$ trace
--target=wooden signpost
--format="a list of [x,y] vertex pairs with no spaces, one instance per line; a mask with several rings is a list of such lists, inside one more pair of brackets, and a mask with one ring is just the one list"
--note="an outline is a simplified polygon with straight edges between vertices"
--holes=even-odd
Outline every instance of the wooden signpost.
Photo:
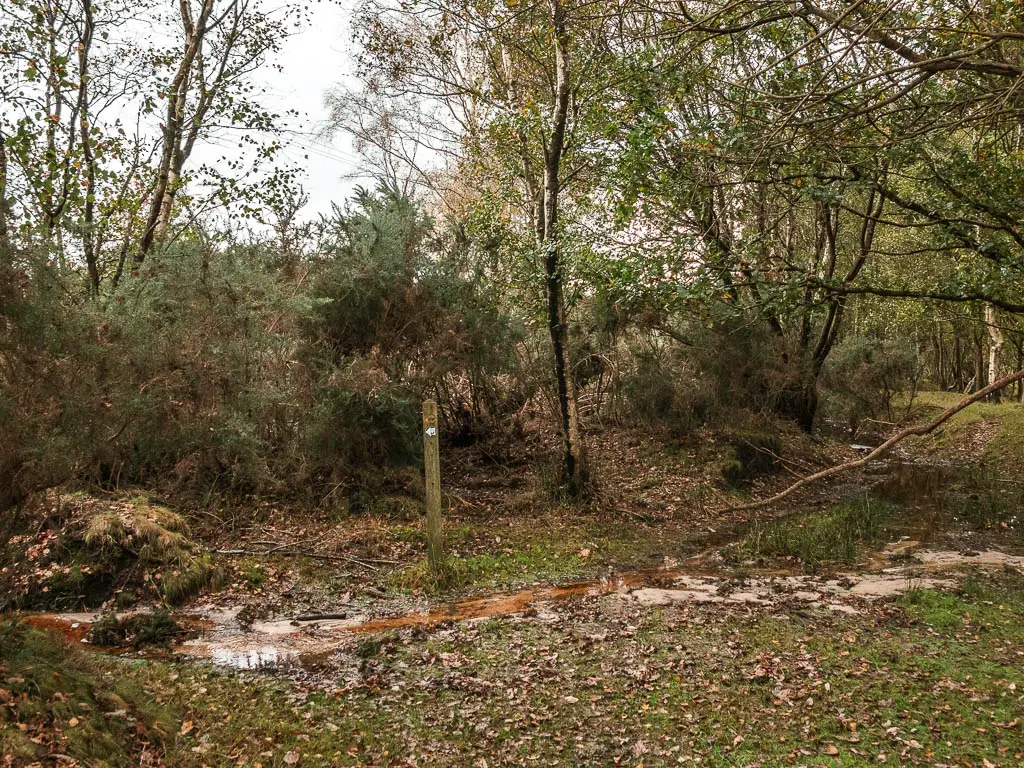
[[429,566],[433,569],[440,567],[443,557],[443,523],[441,515],[441,502],[439,456],[439,443],[437,405],[435,401],[429,400],[423,402],[423,428],[426,498],[427,526],[427,552]]

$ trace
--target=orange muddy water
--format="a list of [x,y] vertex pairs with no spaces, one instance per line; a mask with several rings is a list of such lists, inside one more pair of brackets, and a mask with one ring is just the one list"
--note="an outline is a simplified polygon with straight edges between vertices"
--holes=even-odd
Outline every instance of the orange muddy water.
[[[971,567],[1024,570],[1024,558],[995,551],[967,553],[920,549],[920,543],[906,540],[890,544],[861,571],[827,577],[804,574],[797,571],[762,571],[749,575],[738,585],[723,574],[715,575],[706,569],[681,567],[627,571],[596,580],[552,586],[535,586],[516,591],[471,598],[387,617],[359,616],[304,621],[282,618],[243,625],[237,619],[240,608],[199,607],[178,617],[199,634],[173,648],[179,656],[205,658],[217,664],[243,669],[273,668],[302,663],[305,659],[353,646],[360,635],[406,628],[435,627],[446,623],[515,616],[532,617],[542,621],[556,615],[544,612],[558,604],[581,598],[609,596],[641,605],[668,605],[688,603],[744,604],[770,606],[792,603],[846,613],[859,613],[863,603],[898,595],[911,588],[948,586],[956,572]],[[96,614],[36,614],[24,618],[31,625],[60,632],[74,642],[88,643],[88,632]],[[913,552],[914,564],[887,567]]]
[[[287,617],[249,623],[239,619],[243,606],[201,605],[174,617],[192,636],[171,649],[176,656],[208,659],[216,664],[243,669],[278,668],[315,664],[337,652],[353,654],[361,636],[398,629],[438,627],[448,623],[514,616],[538,621],[559,619],[553,609],[570,601],[592,598],[615,599],[641,605],[670,605],[688,603],[739,604],[782,607],[793,604],[846,613],[860,613],[868,602],[898,595],[912,588],[948,586],[957,572],[970,568],[1013,569],[1024,573],[1024,558],[997,551],[946,551],[933,537],[946,527],[943,498],[951,478],[952,467],[894,462],[880,465],[872,491],[913,511],[897,531],[901,538],[871,555],[853,571],[814,576],[795,568],[782,570],[754,569],[738,580],[714,561],[720,546],[743,535],[741,530],[721,532],[704,544],[712,548],[683,561],[666,560],[666,567],[621,571],[595,580],[556,585],[535,585],[520,590],[468,598],[384,616],[363,613],[344,618],[298,619]],[[88,644],[91,624],[98,614],[28,614],[23,619],[33,626],[59,632],[75,643]]]

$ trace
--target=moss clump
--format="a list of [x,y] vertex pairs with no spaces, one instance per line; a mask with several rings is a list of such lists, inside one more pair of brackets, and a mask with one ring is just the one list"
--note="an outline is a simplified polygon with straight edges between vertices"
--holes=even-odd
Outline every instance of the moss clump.
[[66,610],[99,606],[116,597],[119,606],[126,606],[145,599],[158,599],[169,604],[177,604],[224,581],[220,569],[189,538],[187,524],[182,516],[141,496],[109,500],[76,495],[64,498],[69,521],[60,531],[49,534],[53,542],[46,556],[33,564],[37,569],[45,568],[48,576],[38,579],[30,569],[21,574],[23,592],[15,597],[19,607]]
[[87,548],[95,552],[107,554],[125,552],[134,554],[138,559],[148,562],[158,562],[181,561],[187,558],[191,545],[187,538],[187,525],[180,515],[164,507],[152,504],[147,497],[133,497],[101,508],[87,518],[82,538]]
[[727,454],[719,466],[723,478],[729,486],[736,488],[746,487],[752,480],[775,472],[779,465],[780,444],[778,438],[771,434],[754,432],[735,433],[731,438]]

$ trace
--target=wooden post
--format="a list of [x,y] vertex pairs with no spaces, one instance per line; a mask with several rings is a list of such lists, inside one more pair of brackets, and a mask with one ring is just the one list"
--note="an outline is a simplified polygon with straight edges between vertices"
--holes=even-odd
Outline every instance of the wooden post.
[[427,523],[427,545],[428,563],[433,570],[439,567],[443,557],[443,523],[441,513],[441,506],[437,404],[432,399],[423,402],[423,428]]

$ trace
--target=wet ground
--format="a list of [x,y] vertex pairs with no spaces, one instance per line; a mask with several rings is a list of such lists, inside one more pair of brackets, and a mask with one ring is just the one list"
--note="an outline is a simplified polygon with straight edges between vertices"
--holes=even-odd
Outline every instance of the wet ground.
[[[851,614],[861,613],[865,603],[898,596],[910,590],[950,586],[969,569],[1015,570],[1024,574],[1024,558],[993,550],[979,552],[924,549],[919,541],[905,540],[891,543],[875,555],[864,569],[843,571],[827,576],[782,571],[748,572],[739,578],[726,572],[716,573],[702,564],[620,573],[598,580],[547,587],[537,587],[453,602],[383,618],[364,616],[299,620],[288,617],[250,623],[239,619],[239,610],[202,605],[178,617],[198,634],[171,649],[181,657],[206,659],[226,667],[300,673],[308,663],[320,664],[329,652],[357,649],[359,638],[392,630],[437,628],[454,622],[469,622],[502,617],[519,617],[543,622],[564,603],[589,596],[653,607],[687,603],[712,604],[741,604],[775,609],[786,605]],[[31,625],[57,630],[87,644],[90,624],[99,617],[95,614],[52,614],[29,617]]]
[[[285,674],[300,674],[308,666],[321,664],[326,656],[356,658],[362,638],[394,630],[424,630],[448,624],[503,617],[542,621],[570,601],[591,598],[650,606],[688,603],[742,605],[774,610],[785,605],[852,614],[860,613],[866,603],[897,596],[911,589],[946,586],[971,568],[1024,570],[1024,558],[995,548],[973,549],[993,542],[992,532],[981,532],[961,515],[965,509],[990,503],[952,466],[896,460],[870,468],[861,490],[900,505],[901,517],[890,522],[891,540],[854,568],[810,574],[796,566],[779,568],[743,568],[741,574],[717,555],[721,545],[739,537],[743,530],[712,533],[712,548],[680,562],[667,557],[659,567],[613,572],[599,579],[555,585],[534,585],[521,589],[437,604],[424,600],[410,611],[397,608],[383,616],[381,606],[344,607],[330,614],[250,620],[243,606],[200,604],[175,618],[192,629],[192,637],[172,648],[174,655],[204,659],[231,668],[275,670]],[[94,614],[47,614],[28,617],[33,625],[59,630],[77,642],[87,643]],[[1017,525],[1014,514],[1002,529]]]

